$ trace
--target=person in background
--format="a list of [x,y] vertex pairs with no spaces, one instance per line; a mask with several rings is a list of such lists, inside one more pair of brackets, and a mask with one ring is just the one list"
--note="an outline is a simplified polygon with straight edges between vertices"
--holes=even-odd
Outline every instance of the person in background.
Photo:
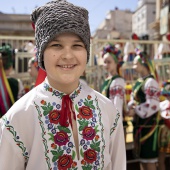
[[80,81],[82,84],[89,85],[87,83],[86,76],[86,72],[84,71],[82,75],[80,77]]
[[0,88],[0,117],[2,117],[9,109],[14,103],[15,102],[25,94],[24,88],[22,82],[18,79],[11,77],[10,74],[12,72],[13,68],[13,51],[10,45],[2,45],[4,46],[0,46]]
[[30,90],[35,86],[35,82],[38,76],[38,72],[39,68],[37,59],[35,56],[31,58],[28,62],[28,72],[33,79],[33,83],[31,85]]
[[134,58],[133,65],[133,69],[135,69],[137,73],[141,76],[136,82],[132,89],[131,98],[128,104],[129,113],[127,114],[130,116],[134,116],[134,120],[133,124],[134,130],[134,153],[135,157],[139,159],[141,164],[141,169],[144,170],[155,170],[157,169],[156,165],[158,161],[158,137],[160,117],[159,112],[159,103],[160,89],[158,83],[156,79],[156,74],[155,69],[153,64],[147,55],[146,52],[141,52],[138,48],[136,57]]
[[161,117],[163,118],[164,122],[163,126],[161,128],[160,137],[159,160],[159,170],[166,170],[165,165],[166,154],[170,154],[170,80],[168,80],[164,82],[163,83],[161,91],[161,95],[165,97],[165,100],[161,101],[160,104]]
[[123,128],[120,117],[120,113],[116,111],[116,109],[110,100],[88,86],[80,83],[79,79],[85,70],[88,61],[90,56],[90,30],[88,16],[88,11],[84,8],[77,6],[65,0],[53,0],[42,6],[37,8],[32,12],[31,17],[35,31],[35,37],[38,61],[39,67],[46,71],[47,76],[43,82],[35,87],[14,104],[12,108],[7,113],[0,121],[0,169],[7,170],[17,169],[18,170],[37,170],[35,169],[45,170],[49,169],[70,170],[100,169],[107,170],[126,170],[126,163],[125,144],[123,134]]
[[101,91],[101,93],[111,100],[112,102],[116,107],[121,115],[121,119],[123,120],[123,107],[125,95],[125,82],[123,78],[124,77],[121,77],[120,69],[123,63],[122,60],[122,55],[120,50],[113,44],[110,43],[104,47],[103,50],[102,56],[103,58],[104,67],[108,74],[108,76],[106,80],[104,82]]

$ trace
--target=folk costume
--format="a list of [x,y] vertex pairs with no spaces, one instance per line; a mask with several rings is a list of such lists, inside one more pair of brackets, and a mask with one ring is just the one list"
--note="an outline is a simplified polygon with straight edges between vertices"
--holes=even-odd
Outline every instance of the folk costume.
[[[170,58],[170,44],[166,43],[163,43],[163,42],[159,44],[158,48],[157,53],[154,57],[154,59],[163,59]],[[165,34],[167,35],[163,37],[163,41],[165,42],[169,42],[170,40],[170,33],[167,33],[169,34]]]
[[102,56],[103,56],[107,53],[108,53],[112,56],[114,60],[117,64],[117,70],[118,74],[113,76],[109,76],[104,82],[102,86],[101,93],[111,100],[112,102],[116,107],[120,113],[122,119],[123,113],[123,107],[125,96],[125,82],[123,78],[124,77],[121,77],[119,70],[122,64],[121,51],[112,44],[110,43],[105,47],[103,48],[103,52]]
[[116,110],[111,101],[99,93],[87,86],[80,84],[78,88],[73,93],[69,95],[69,100],[72,104],[73,111],[75,114],[75,118],[77,123],[79,148],[77,154],[69,116],[67,114],[65,118],[66,122],[63,123],[63,114],[62,110],[64,99],[67,95],[51,87],[46,78],[45,82],[36,87],[25,95],[20,100],[16,102],[6,115],[2,119],[0,123],[0,169],[6,170],[13,169],[22,170],[20,169],[32,170],[39,169],[43,170],[52,169],[67,170],[84,169],[125,170],[125,147],[124,140],[121,135],[123,131],[120,115]]
[[162,127],[161,125],[160,141],[160,152],[164,152],[169,154],[170,152],[170,99],[169,101],[170,97],[170,80],[168,80],[164,82],[161,90],[161,94],[167,98],[167,99],[163,100],[165,101],[160,102],[161,117],[164,119],[164,124]]
[[[35,87],[14,104],[8,112],[0,121],[0,169],[7,170],[11,169],[24,170],[22,169],[31,170],[58,170],[90,170],[94,169],[109,170],[126,170],[126,165],[125,145],[123,135],[123,129],[120,117],[120,113],[116,110],[111,101],[104,96],[84,84],[79,83],[78,87],[70,94],[66,94],[56,89],[49,84],[48,73],[45,81]],[[64,0],[54,0],[34,10],[31,16],[35,30],[35,34],[38,63],[41,69],[45,70],[43,57],[44,51],[49,43],[58,35],[63,32],[74,33],[80,37],[85,46],[87,53],[87,59],[89,59],[90,49],[90,32],[88,18],[88,11],[81,7],[76,6]]]
[[145,163],[150,162],[155,163],[153,162],[157,162],[158,152],[158,138],[159,128],[160,116],[158,112],[159,112],[159,101],[160,91],[158,83],[155,78],[156,77],[155,75],[154,68],[151,62],[144,53],[140,52],[136,57],[140,63],[144,65],[149,69],[151,74],[145,77],[142,77],[138,79],[133,87],[131,95],[131,99],[129,103],[128,104],[128,108],[130,108],[134,106],[132,105],[136,105],[135,110],[136,115],[135,115],[133,123],[134,129],[134,153],[135,157],[140,158],[141,162]]
[[10,45],[4,45],[0,47],[0,56],[1,54],[0,61],[0,99],[0,117],[2,117],[14,103],[16,101],[25,94],[24,88],[22,82],[18,79],[13,78],[8,75],[6,75],[6,72],[12,68],[13,62],[12,57],[13,53],[12,49]]

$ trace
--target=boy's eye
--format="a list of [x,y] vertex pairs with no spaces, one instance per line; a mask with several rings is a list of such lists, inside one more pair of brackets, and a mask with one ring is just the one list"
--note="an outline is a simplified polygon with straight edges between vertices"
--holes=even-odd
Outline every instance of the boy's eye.
[[60,44],[52,44],[52,46],[58,47],[62,47],[61,46]]

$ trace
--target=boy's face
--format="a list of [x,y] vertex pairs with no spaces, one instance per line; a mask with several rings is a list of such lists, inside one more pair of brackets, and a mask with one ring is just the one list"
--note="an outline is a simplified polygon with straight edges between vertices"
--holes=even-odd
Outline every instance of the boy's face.
[[69,89],[69,88],[73,89],[77,88],[79,82],[79,78],[83,73],[85,69],[87,61],[87,52],[84,44],[81,40],[76,34],[70,33],[62,33],[55,37],[55,39],[48,44],[44,52],[44,64],[49,82],[53,87],[64,92],[66,87]]

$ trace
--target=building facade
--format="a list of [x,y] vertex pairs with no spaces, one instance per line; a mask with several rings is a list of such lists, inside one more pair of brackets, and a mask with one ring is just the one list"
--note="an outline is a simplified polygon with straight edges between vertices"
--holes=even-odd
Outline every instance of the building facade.
[[33,30],[30,18],[30,15],[22,14],[8,14],[0,13],[0,35],[17,36],[34,36],[34,30]]
[[132,29],[133,33],[137,34],[140,37],[146,36],[151,37],[151,36],[154,32],[149,26],[149,24],[155,20],[156,2],[155,0],[138,0],[138,6],[132,17]]
[[114,9],[116,10],[112,10],[108,12],[105,19],[100,25],[97,29],[93,36],[93,38],[104,39],[129,39],[130,36],[132,31],[132,14],[134,13],[129,10],[120,10],[117,8]]

